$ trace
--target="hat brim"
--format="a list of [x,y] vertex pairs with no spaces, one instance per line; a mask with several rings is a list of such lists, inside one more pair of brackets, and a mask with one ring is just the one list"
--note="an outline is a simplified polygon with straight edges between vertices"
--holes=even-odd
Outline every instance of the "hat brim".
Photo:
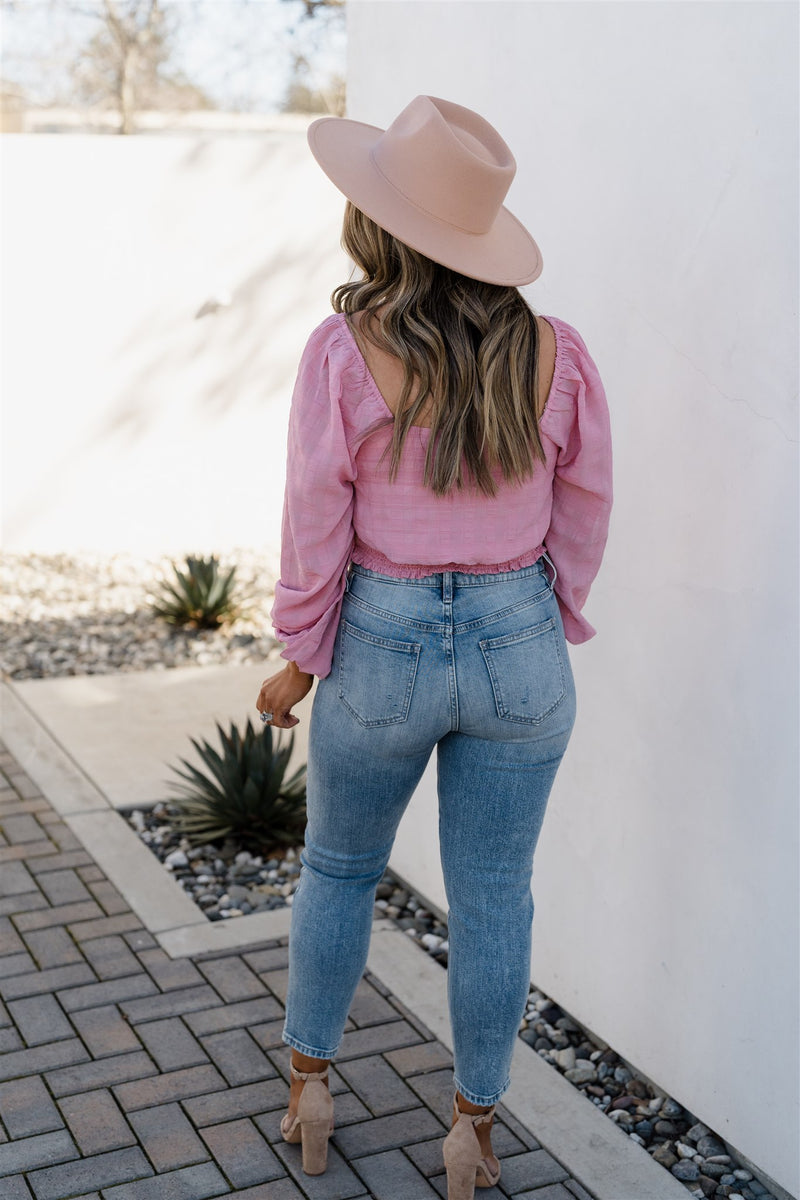
[[435,261],[469,277],[499,285],[518,286],[533,282],[542,272],[542,257],[538,245],[522,224],[505,206],[501,206],[490,230],[482,235],[460,230],[416,206],[398,191],[378,170],[371,157],[371,151],[384,130],[368,124],[341,117],[324,117],[313,121],[306,132],[310,149],[323,171],[353,204],[383,228],[411,247]]

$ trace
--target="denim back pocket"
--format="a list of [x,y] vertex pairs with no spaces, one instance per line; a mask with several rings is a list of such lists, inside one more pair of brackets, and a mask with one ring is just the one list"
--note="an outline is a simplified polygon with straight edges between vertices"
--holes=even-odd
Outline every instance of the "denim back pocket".
[[567,692],[567,682],[559,635],[555,619],[551,618],[527,629],[491,639],[483,639],[479,643],[490,677],[498,716],[504,720],[526,724],[538,724],[553,712],[563,700]]
[[360,629],[342,619],[341,632],[338,697],[363,727],[381,726],[406,721],[409,711],[421,647],[419,643],[400,641],[378,636]]

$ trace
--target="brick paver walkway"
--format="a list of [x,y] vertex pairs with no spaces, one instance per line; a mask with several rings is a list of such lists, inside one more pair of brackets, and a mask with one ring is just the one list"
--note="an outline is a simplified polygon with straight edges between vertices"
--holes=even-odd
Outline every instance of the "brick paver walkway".
[[[421,1200],[447,1196],[441,1144],[449,1126],[452,1087],[451,1054],[370,972],[361,980],[330,1081],[336,1122],[326,1174],[313,1178],[302,1173],[300,1146],[283,1143],[278,1124],[287,1105],[290,1048],[281,1042],[287,969],[286,937],[235,951],[173,960],[162,950],[14,759],[3,750],[0,756],[0,1195],[4,1200],[196,1200],[232,1194],[244,1200],[341,1200]],[[504,1168],[500,1187],[475,1194],[526,1200],[592,1200],[587,1193],[501,1104],[496,1113],[493,1144]]]

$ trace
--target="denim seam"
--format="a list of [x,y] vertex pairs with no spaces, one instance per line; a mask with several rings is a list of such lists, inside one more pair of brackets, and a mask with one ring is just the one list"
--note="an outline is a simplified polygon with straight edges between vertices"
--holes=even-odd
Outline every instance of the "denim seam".
[[454,632],[460,633],[483,627],[507,616],[513,615],[537,604],[542,603],[551,596],[549,586],[534,595],[505,608],[483,617],[454,625]]
[[442,632],[449,627],[444,623],[422,622],[393,613],[389,613],[369,603],[350,593],[348,601],[364,611],[370,613],[397,624],[421,630],[426,632],[437,633]]
[[453,1078],[453,1083],[457,1091],[467,1100],[472,1103],[483,1106],[495,1105],[509,1089],[511,1084],[511,1077],[507,1077],[506,1082],[494,1093],[489,1097],[479,1097],[477,1093],[473,1093],[462,1084],[462,1083],[455,1074]]
[[556,620],[552,617],[524,630],[520,630],[494,638],[481,639],[479,643],[481,647],[485,646],[491,649],[502,647],[543,635],[556,627]]
[[456,670],[454,642],[453,607],[453,597],[454,591],[452,573],[448,571],[443,578],[443,603],[448,620],[447,625],[443,638],[448,680],[450,716],[450,725],[451,731],[458,730],[459,723],[458,684]]
[[[452,627],[454,633],[458,634],[482,627],[549,599],[552,594],[549,584],[534,595],[489,615],[466,622],[457,623]],[[421,621],[395,613],[386,611],[370,604],[352,593],[348,593],[348,602],[369,613],[396,624],[432,633],[441,633],[451,628],[446,622],[437,623]]]
[[290,1034],[286,1034],[285,1030],[282,1034],[282,1039],[284,1043],[296,1049],[300,1052],[308,1056],[323,1059],[334,1059],[338,1049],[333,1051],[316,1047],[311,1047],[308,1043],[304,1043]]
[[342,624],[347,633],[354,637],[367,643],[384,647],[397,652],[412,654],[419,651],[419,644],[402,641],[388,638],[362,630],[343,619]]
[[438,575],[426,576],[421,578],[403,577],[396,577],[374,573],[368,574],[356,564],[352,564],[351,573],[359,575],[366,580],[373,580],[379,583],[405,587],[410,586],[427,588],[433,590],[439,590]]

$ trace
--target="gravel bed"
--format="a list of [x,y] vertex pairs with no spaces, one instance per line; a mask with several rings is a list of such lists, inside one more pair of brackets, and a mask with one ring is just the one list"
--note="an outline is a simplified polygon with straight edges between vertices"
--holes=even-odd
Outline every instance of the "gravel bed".
[[[275,556],[243,549],[218,554],[221,571],[236,565],[237,592],[246,599],[246,613],[216,630],[202,630],[174,627],[150,611],[150,599],[160,593],[159,581],[176,579],[169,557],[146,558],[130,554],[25,555],[6,553],[0,554],[0,667],[8,678],[20,679],[164,669],[178,666],[260,662],[279,655],[269,615],[278,568]],[[177,559],[175,564],[185,570],[185,559]]]
[[[218,555],[221,570],[236,565],[239,596],[247,596],[247,611],[221,629],[197,631],[172,627],[148,608],[161,580],[174,579],[172,560],[165,556],[150,558],[129,554],[0,554],[0,670],[11,679],[166,669],[189,664],[252,663],[278,658],[280,648],[272,636],[269,612],[278,567],[277,556],[239,547]],[[549,1063],[697,1197],[725,1197],[729,1200],[775,1200],[768,1188],[728,1154],[722,1140],[673,1099],[661,1093],[613,1050],[579,1025],[549,997],[532,986],[519,1034]],[[259,858],[230,842],[192,849],[173,826],[174,809],[166,804],[125,814],[135,830],[210,920],[230,920],[246,913],[290,905],[300,872],[299,846]],[[376,905],[443,966],[447,966],[447,926],[387,870],[376,891]]]

